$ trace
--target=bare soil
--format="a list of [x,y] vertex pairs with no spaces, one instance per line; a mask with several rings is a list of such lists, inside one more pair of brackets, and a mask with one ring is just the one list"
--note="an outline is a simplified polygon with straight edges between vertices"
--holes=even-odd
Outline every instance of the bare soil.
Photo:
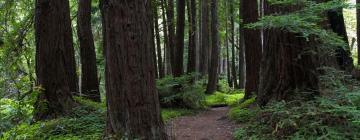
[[236,127],[236,124],[228,119],[227,115],[229,108],[227,107],[219,107],[217,108],[212,108],[208,110],[198,114],[194,116],[187,116],[178,118],[171,121],[167,124],[167,131],[171,139],[172,140],[232,140],[233,136],[232,135]]

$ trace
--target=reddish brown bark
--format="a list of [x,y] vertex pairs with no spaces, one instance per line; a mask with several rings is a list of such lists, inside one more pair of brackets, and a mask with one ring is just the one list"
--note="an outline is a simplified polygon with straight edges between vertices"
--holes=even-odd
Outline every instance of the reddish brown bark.
[[[311,98],[318,93],[318,71],[317,73],[318,60],[314,53],[303,53],[307,52],[311,49],[315,50],[316,43],[311,38],[309,41],[297,34],[288,32],[280,29],[270,29],[264,31],[264,52],[261,66],[259,90],[257,97],[257,102],[262,106],[266,105],[271,100],[290,100],[297,97],[306,98]],[[265,5],[265,16],[274,13],[286,13],[291,12],[299,7],[290,6],[286,7],[281,7],[273,5],[269,5],[266,0]]]
[[196,1],[194,0],[188,0],[188,7],[189,33],[189,37],[188,54],[188,58],[187,73],[191,73],[195,72],[196,62],[196,29],[197,31],[196,22]]
[[200,52],[200,70],[199,70],[202,76],[206,75],[208,72],[209,51],[209,28],[209,0],[202,0],[200,1],[201,5],[201,33],[200,37],[201,41]]
[[182,75],[183,73],[183,62],[184,44],[184,38],[185,20],[185,0],[177,0],[177,13],[176,36],[176,47],[174,50],[174,57],[175,59],[173,67],[173,75],[176,77],[178,77]]
[[72,36],[70,18],[69,2],[65,0],[50,1],[46,0],[36,0],[35,30],[36,52],[36,65],[37,85],[39,86],[44,90],[38,96],[35,106],[34,120],[42,120],[56,118],[60,116],[67,115],[75,105],[71,92],[75,91],[77,86],[74,82],[76,81],[75,70],[74,50],[72,43]]
[[77,23],[77,31],[79,39],[80,46],[81,68],[81,95],[85,97],[94,101],[100,102],[99,82],[98,77],[96,61],[96,55],[93,36],[91,26],[91,0],[79,0],[78,14],[77,17],[78,18]]
[[125,0],[121,1],[107,0],[102,0],[102,6],[104,22],[104,43],[106,51],[106,76],[107,108],[108,113],[106,130],[108,136],[112,136],[116,139],[126,138],[131,139],[155,139],[160,140],[167,139],[166,136],[160,114],[158,95],[156,91],[154,65],[151,52],[151,25],[147,23],[152,21],[151,12],[151,3],[143,0]]
[[211,64],[209,70],[209,79],[208,81],[206,93],[208,94],[212,94],[213,93],[217,90],[218,76],[219,57],[219,41],[218,24],[217,5],[217,0],[211,0],[211,44],[212,48],[211,59]]
[[[253,29],[244,28],[242,36],[244,37],[246,64],[246,74],[245,93],[245,97],[243,98],[247,99],[257,92],[259,80],[260,64],[262,56],[262,52],[261,35],[259,30]],[[254,0],[241,0],[241,9],[240,13],[243,20],[243,24],[247,24],[256,22],[257,21],[259,17],[258,6],[258,1]]]

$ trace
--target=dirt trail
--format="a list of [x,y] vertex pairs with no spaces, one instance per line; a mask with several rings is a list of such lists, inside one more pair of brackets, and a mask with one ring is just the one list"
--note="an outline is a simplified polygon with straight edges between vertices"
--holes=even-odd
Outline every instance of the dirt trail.
[[167,124],[167,129],[168,133],[171,137],[172,140],[229,140],[233,140],[232,133],[237,126],[226,117],[227,113],[229,109],[228,107],[220,107],[218,108],[213,108],[209,110],[194,116],[187,116],[178,118],[172,121]]

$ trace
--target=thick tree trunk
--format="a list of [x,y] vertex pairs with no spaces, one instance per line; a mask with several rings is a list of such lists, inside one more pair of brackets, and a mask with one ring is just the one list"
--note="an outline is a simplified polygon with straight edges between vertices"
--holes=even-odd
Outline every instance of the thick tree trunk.
[[184,44],[184,38],[185,20],[185,4],[186,6],[185,0],[177,0],[177,4],[176,2],[177,8],[177,13],[176,36],[176,49],[175,47],[174,52],[175,62],[173,68],[173,75],[176,77],[181,77],[179,76],[183,75],[183,62]]
[[175,56],[174,52],[175,44],[175,33],[174,10],[174,0],[167,0],[168,3],[166,12],[167,16],[168,34],[168,39],[169,48],[168,46],[169,51],[169,55],[170,59],[172,73],[174,76],[175,68]]
[[205,76],[208,72],[208,67],[209,43],[209,4],[208,0],[201,0],[201,39],[200,62],[200,72],[202,76]]
[[211,60],[211,64],[209,70],[209,79],[208,81],[206,93],[209,94],[210,94],[214,93],[217,89],[218,75],[219,57],[219,41],[218,24],[217,5],[217,0],[211,0],[211,43],[212,47]]
[[[259,90],[257,100],[260,106],[266,105],[271,99],[278,100],[289,100],[300,96],[303,98],[311,98],[318,93],[318,74],[317,70],[318,64],[315,54],[311,53],[303,53],[312,51],[305,51],[314,48],[316,45],[312,39],[309,41],[297,34],[288,32],[280,29],[270,29],[264,31],[264,52],[261,66]],[[265,15],[269,15],[275,13],[285,13],[292,12],[297,7],[291,6],[282,8],[269,4],[265,1]]]
[[158,66],[159,78],[163,78],[165,75],[164,67],[162,59],[161,44],[160,35],[158,19],[159,18],[158,11],[158,5],[156,5],[158,4],[154,5],[154,17],[155,33],[156,41],[157,57],[157,62]]
[[238,88],[237,75],[236,69],[236,65],[235,58],[236,60],[235,49],[235,26],[234,15],[235,17],[234,12],[234,8],[233,4],[234,4],[233,0],[230,0],[230,31],[231,36],[230,37],[230,41],[232,46],[231,49],[232,58],[231,65],[231,69],[233,85],[232,87]]
[[94,101],[100,102],[99,82],[98,77],[96,61],[96,55],[93,36],[91,26],[91,0],[79,0],[78,14],[77,17],[78,18],[77,23],[77,31],[79,39],[80,45],[81,67],[81,91],[82,91],[81,95],[85,97]]
[[147,23],[152,21],[151,12],[151,3],[143,0],[126,0],[122,1],[102,0],[103,15],[105,23],[104,28],[104,43],[106,51],[106,75],[107,109],[108,113],[106,130],[108,136],[112,136],[116,139],[128,138],[129,139],[154,139],[158,140],[167,139],[166,136],[160,114],[158,95],[156,91],[154,65],[151,52],[151,25]]
[[[243,34],[244,38],[245,49],[246,65],[246,76],[245,93],[245,97],[243,98],[247,99],[251,97],[258,89],[259,79],[260,65],[261,61],[262,53],[261,35],[259,30],[251,29],[244,28]],[[241,16],[243,20],[243,24],[247,24],[256,22],[259,18],[258,1],[254,0],[241,0]]]
[[187,73],[191,73],[195,72],[196,62],[196,29],[197,31],[196,24],[196,1],[194,0],[188,0],[188,8],[189,32],[189,37],[188,54],[188,60]]
[[41,95],[40,93],[34,107],[35,108],[34,121],[56,118],[63,115],[67,115],[72,109],[76,105],[72,97],[71,92],[75,90],[76,84],[75,68],[74,49],[73,47],[70,17],[69,1],[65,0],[58,0],[54,1],[44,0],[36,0],[35,29],[36,53],[36,65],[37,85],[43,89]]

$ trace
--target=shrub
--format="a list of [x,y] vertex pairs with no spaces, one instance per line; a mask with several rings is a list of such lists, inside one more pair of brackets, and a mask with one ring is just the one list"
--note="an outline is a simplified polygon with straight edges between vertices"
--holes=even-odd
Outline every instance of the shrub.
[[183,75],[185,76],[175,78],[171,77],[166,77],[157,81],[157,87],[159,95],[161,107],[172,107],[174,108],[179,107],[194,109],[197,109],[202,108],[205,106],[204,102],[205,98],[204,89],[204,84],[200,81],[193,83],[194,76],[192,75]]
[[[249,139],[253,138],[262,139],[334,139],[360,139],[360,108],[359,104],[360,92],[353,92],[351,93],[339,93],[329,96],[318,97],[314,100],[305,101],[301,100],[296,100],[289,102],[275,102],[270,104],[258,113],[256,114],[256,118],[247,123],[247,126],[235,133],[237,139]],[[244,119],[248,115],[248,111],[243,111],[240,113],[235,111],[233,114],[244,115],[242,116],[231,115],[238,119]]]

